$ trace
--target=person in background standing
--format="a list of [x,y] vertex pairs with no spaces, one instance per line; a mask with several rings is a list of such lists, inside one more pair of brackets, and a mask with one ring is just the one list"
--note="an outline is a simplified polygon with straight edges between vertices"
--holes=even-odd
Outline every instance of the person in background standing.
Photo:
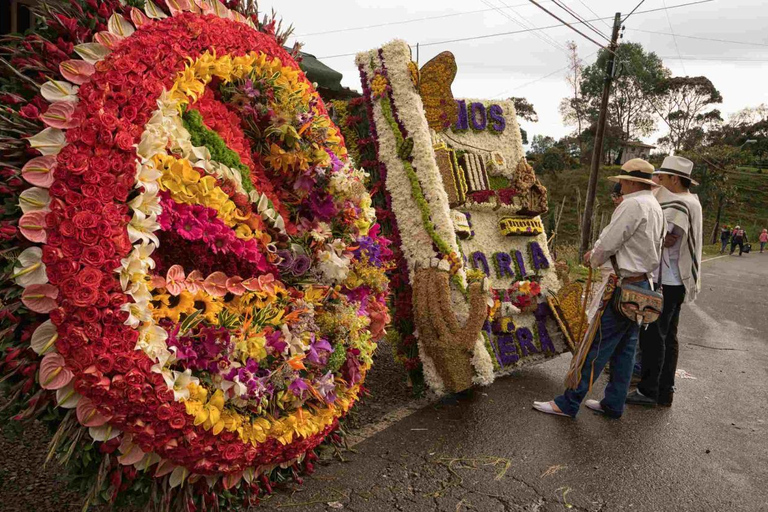
[[691,177],[694,163],[686,158],[671,156],[665,158],[661,168],[654,173],[662,187],[656,192],[656,198],[661,206],[667,226],[667,234],[665,238],[661,275],[654,275],[657,290],[662,290],[664,300],[662,313],[658,320],[640,333],[642,356],[642,375],[637,390],[627,396],[626,404],[672,406],[679,348],[677,334],[680,312],[684,302],[693,302],[701,288],[701,263],[703,232],[703,219],[701,206],[697,196],[689,191],[691,184],[698,185]]
[[612,190],[611,197],[614,207],[618,207],[621,203],[623,199],[623,196],[621,187],[621,183],[616,183]]
[[725,225],[721,230],[720,236],[721,246],[720,254],[724,254],[725,251],[730,242],[731,238],[731,230],[729,226]]
[[742,229],[739,225],[734,228],[732,239],[731,242],[731,246],[730,255],[733,255],[737,245],[739,248],[739,256],[743,256],[742,255],[744,248],[744,243],[748,242],[746,231]]
[[763,229],[759,237],[760,247],[760,253],[763,253],[766,243],[768,243],[768,229]]

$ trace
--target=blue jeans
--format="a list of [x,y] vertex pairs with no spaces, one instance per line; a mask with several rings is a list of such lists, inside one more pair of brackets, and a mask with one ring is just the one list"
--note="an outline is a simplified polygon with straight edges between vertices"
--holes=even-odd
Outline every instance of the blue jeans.
[[[616,312],[609,303],[602,315],[600,326],[583,366],[579,383],[576,389],[568,389],[554,400],[561,411],[574,418],[589,389],[591,375],[593,384],[597,380],[609,360],[611,365],[611,374],[601,405],[606,415],[616,418],[622,416],[631,379],[639,334],[639,326]],[[650,284],[646,281],[633,284],[650,290]]]

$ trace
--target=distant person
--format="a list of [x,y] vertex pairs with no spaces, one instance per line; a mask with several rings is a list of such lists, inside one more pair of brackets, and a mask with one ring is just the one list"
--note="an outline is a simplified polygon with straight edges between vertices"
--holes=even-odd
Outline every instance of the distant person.
[[739,226],[736,226],[734,229],[731,242],[731,246],[730,255],[734,254],[736,246],[740,247],[739,248],[739,256],[741,256],[744,251],[744,244],[748,242],[748,240],[746,231]]
[[623,198],[621,183],[616,183],[613,188],[611,195],[611,199],[614,205],[614,207],[618,207],[621,203]]
[[759,237],[760,247],[760,253],[763,253],[765,247],[768,242],[768,229],[763,229]]
[[596,290],[588,312],[589,326],[572,361],[566,380],[566,392],[549,402],[533,402],[534,409],[544,413],[575,418],[586,395],[610,360],[612,373],[602,401],[586,400],[586,407],[616,419],[622,415],[630,382],[640,327],[614,308],[611,300],[619,280],[646,289],[650,289],[649,276],[659,266],[662,238],[664,234],[664,213],[650,190],[658,185],[652,181],[653,166],[642,159],[633,159],[623,164],[621,175],[608,178],[622,184],[623,200],[613,213],[610,224],[602,231],[592,250],[584,255],[584,263],[596,268],[605,264],[609,265],[600,288]]
[[686,158],[671,156],[664,159],[662,166],[655,174],[662,186],[657,192],[656,197],[662,208],[667,226],[661,270],[661,275],[654,275],[657,290],[661,288],[664,298],[663,310],[659,319],[640,334],[640,342],[642,353],[642,376],[636,391],[628,395],[626,402],[630,404],[671,406],[673,401],[679,348],[677,335],[680,312],[684,302],[693,302],[701,288],[701,262],[703,235],[703,216],[698,196],[689,191],[691,184],[698,185],[691,177],[694,163]]
[[720,254],[724,254],[725,251],[731,240],[731,234],[732,230],[729,226],[725,225],[722,229],[720,235],[721,247]]

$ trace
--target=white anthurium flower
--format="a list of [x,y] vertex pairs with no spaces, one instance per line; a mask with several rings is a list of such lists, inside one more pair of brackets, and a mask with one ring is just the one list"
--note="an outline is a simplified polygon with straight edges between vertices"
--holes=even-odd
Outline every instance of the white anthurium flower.
[[38,150],[43,156],[54,155],[59,153],[66,143],[66,138],[65,133],[62,129],[48,127],[32,137],[25,137],[29,142],[31,147]]
[[133,217],[127,227],[129,239],[132,243],[137,241],[152,242],[159,247],[159,241],[154,232],[161,228],[157,221],[157,216],[153,214],[148,216],[140,211],[134,211]]
[[41,86],[41,94],[49,103],[55,103],[60,101],[77,102],[79,97],[77,95],[79,87],[68,82],[60,81],[50,80]]
[[191,369],[187,369],[183,372],[173,371],[164,371],[162,375],[169,388],[173,391],[175,400],[178,401],[188,399],[190,394],[188,387],[191,383],[199,384],[199,378],[192,376]]
[[37,211],[48,211],[50,203],[50,195],[47,189],[36,187],[31,187],[22,192],[19,197],[19,206],[23,213],[27,213]]
[[45,264],[41,261],[42,255],[42,248],[34,246],[26,249],[18,256],[17,261],[10,278],[15,280],[16,284],[25,288],[31,285],[46,284],[48,281]]

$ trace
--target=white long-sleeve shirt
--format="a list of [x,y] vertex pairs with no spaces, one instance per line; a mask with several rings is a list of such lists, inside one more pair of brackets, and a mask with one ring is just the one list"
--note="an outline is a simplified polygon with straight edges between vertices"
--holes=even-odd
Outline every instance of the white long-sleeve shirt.
[[616,256],[618,266],[622,277],[636,276],[651,273],[658,268],[661,255],[662,238],[666,232],[663,212],[658,202],[650,190],[645,190],[625,195],[621,203],[613,213],[610,224],[603,229],[593,249],[590,260],[591,265],[596,268],[607,262],[612,255]]

